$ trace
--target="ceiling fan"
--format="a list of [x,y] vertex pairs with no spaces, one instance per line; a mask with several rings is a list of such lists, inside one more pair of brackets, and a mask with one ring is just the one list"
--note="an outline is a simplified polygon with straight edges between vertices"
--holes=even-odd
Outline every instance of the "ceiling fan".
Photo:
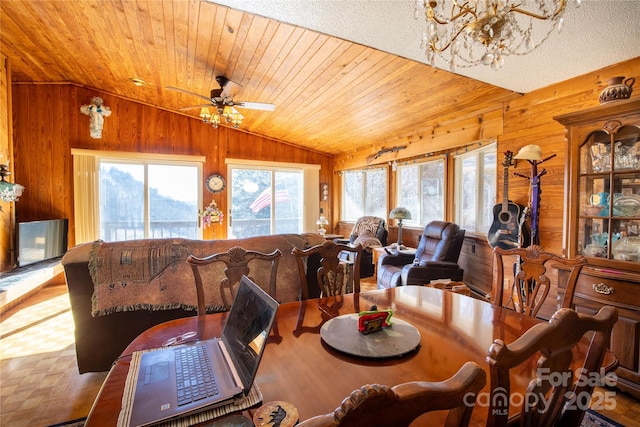
[[[238,128],[244,116],[234,107],[268,111],[274,111],[275,104],[243,101],[234,101],[232,92],[231,91],[233,87],[241,87],[241,85],[230,80],[224,76],[217,76],[216,79],[221,88],[217,89],[212,89],[209,97],[168,85],[167,89],[176,91],[196,96],[208,101],[208,103],[196,105],[180,108],[181,112],[196,108],[201,108],[200,115],[204,122],[212,124],[214,128],[217,128],[223,118],[226,123],[233,125],[233,127]],[[214,107],[215,111],[212,113],[209,107]]]

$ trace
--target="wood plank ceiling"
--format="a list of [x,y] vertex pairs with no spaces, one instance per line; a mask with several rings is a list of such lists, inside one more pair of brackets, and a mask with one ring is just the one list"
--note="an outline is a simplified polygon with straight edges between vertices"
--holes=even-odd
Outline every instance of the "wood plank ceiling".
[[[199,97],[165,89],[170,85],[205,96],[218,86],[215,76],[224,75],[242,86],[235,96],[236,100],[272,103],[276,105],[274,112],[243,109],[243,130],[335,155],[359,148],[376,146],[459,117],[470,117],[494,109],[507,99],[517,96],[513,92],[367,47],[294,26],[198,0],[151,0],[0,1],[0,48],[11,58],[13,82],[68,82],[97,89],[172,111],[204,102]],[[143,87],[134,86],[130,78],[140,78],[148,84]],[[197,117],[199,109],[195,108],[186,113]],[[418,43],[417,38],[406,43]]]

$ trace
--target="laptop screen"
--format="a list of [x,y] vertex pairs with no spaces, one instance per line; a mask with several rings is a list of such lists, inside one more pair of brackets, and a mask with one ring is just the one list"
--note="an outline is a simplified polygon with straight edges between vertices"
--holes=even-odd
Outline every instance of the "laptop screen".
[[243,384],[244,388],[248,393],[254,380],[262,353],[266,344],[277,309],[278,303],[263,290],[248,278],[243,276],[222,334],[222,339],[229,352]]

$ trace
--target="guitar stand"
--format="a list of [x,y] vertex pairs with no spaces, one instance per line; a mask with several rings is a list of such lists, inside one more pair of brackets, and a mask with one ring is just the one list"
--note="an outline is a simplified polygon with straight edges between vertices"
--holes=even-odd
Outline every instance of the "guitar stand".
[[539,216],[539,207],[541,196],[540,179],[546,172],[545,168],[538,173],[538,165],[556,156],[556,154],[553,154],[540,161],[532,160],[526,160],[532,165],[530,177],[515,172],[513,174],[529,180],[531,184],[531,201],[530,199],[531,213],[530,217],[531,219],[531,244],[540,245],[538,228]]

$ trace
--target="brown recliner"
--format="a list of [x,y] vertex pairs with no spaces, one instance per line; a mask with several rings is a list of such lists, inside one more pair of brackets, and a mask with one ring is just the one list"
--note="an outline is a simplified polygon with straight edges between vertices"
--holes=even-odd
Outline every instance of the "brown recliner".
[[436,279],[450,279],[454,281],[462,281],[464,270],[457,264],[464,239],[465,230],[460,229],[457,224],[443,221],[432,221],[425,227],[415,254],[397,253],[392,253],[382,256],[378,262],[377,287],[383,289],[403,285],[425,285]]

